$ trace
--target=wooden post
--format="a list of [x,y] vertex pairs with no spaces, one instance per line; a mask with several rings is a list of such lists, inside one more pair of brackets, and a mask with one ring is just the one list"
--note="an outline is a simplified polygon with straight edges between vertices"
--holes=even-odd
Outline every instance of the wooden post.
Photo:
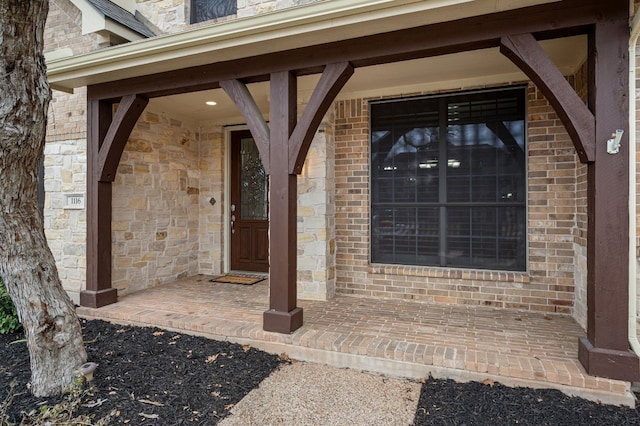
[[301,326],[303,321],[303,310],[297,306],[297,228],[297,175],[289,173],[289,138],[296,124],[297,89],[296,78],[291,72],[278,72],[271,75],[270,143],[269,148],[271,170],[270,179],[270,309],[264,312],[263,323],[264,330],[282,333],[291,333]]
[[[589,40],[590,75],[589,94],[589,105],[595,116],[596,148],[594,162],[588,165],[588,218],[587,337],[579,340],[579,359],[589,374],[628,381],[640,381],[640,360],[629,348],[628,330],[629,266],[629,162],[634,160],[629,158],[628,85],[628,58],[627,41],[629,37],[627,1],[612,0],[602,3],[602,20],[597,22]],[[607,154],[607,141],[617,129],[624,130],[624,135],[619,153]]]
[[301,171],[314,135],[321,121],[338,93],[354,72],[352,65],[348,61],[326,65],[299,122],[297,120],[297,79],[292,71],[271,73],[271,94],[270,129],[245,84],[237,80],[220,81],[220,85],[234,102],[245,118],[258,147],[262,161],[270,177],[270,308],[264,314],[263,328],[267,331],[291,333],[303,324],[303,310],[297,306],[297,176]]
[[86,289],[80,292],[80,302],[81,306],[96,308],[117,302],[117,290],[111,287],[111,202],[112,198],[111,187],[111,182],[99,182],[99,152],[112,120],[112,103],[107,101],[89,100],[87,107],[88,125],[87,138],[87,251]]

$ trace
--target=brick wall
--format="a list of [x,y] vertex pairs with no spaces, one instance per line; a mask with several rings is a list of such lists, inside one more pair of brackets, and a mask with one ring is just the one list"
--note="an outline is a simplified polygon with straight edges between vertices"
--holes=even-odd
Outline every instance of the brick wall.
[[50,52],[65,48],[71,48],[74,54],[86,53],[97,48],[97,44],[96,37],[92,35],[82,35],[82,16],[80,10],[75,7],[69,0],[51,0],[44,35],[45,44],[44,47],[44,52]]
[[[574,264],[574,281],[575,285],[574,310],[573,315],[576,320],[585,330],[587,326],[587,213],[587,165],[577,162],[576,167],[576,226],[574,229],[574,249],[575,253]],[[575,76],[572,76],[569,80],[580,97],[586,104],[588,95],[588,67],[586,61],[577,72]]]
[[[51,3],[44,35],[44,49],[45,53],[65,48],[71,48],[74,55],[85,53],[98,48],[96,36],[92,34],[82,36],[82,29],[81,12],[68,0],[53,0]],[[53,91],[48,114],[47,142],[86,138],[86,90],[80,88],[74,95],[58,91]]]
[[577,190],[576,166],[578,159],[569,137],[549,103],[534,86],[528,87],[528,214],[529,269],[526,273],[369,264],[369,162],[368,103],[365,98],[336,102],[336,190],[337,292],[344,294],[417,300],[439,303],[469,304],[550,312],[573,313],[576,246],[586,231],[578,221],[577,208],[581,194]]

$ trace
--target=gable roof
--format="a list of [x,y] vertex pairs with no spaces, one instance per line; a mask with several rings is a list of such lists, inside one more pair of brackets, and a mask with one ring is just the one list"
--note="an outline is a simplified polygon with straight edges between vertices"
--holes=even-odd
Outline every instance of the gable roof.
[[87,0],[88,2],[107,17],[141,35],[147,37],[154,37],[155,35],[147,26],[137,19],[134,15],[108,0]]

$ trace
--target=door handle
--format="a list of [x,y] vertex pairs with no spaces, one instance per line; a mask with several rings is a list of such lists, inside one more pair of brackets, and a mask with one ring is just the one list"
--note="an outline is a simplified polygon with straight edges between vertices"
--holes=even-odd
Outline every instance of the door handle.
[[231,233],[233,234],[235,232],[234,227],[235,219],[235,215],[232,214],[231,217]]

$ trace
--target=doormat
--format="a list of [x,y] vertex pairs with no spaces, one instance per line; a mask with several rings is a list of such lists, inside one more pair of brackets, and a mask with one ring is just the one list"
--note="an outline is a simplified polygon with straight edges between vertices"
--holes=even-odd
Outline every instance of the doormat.
[[266,276],[253,275],[235,274],[227,274],[210,280],[210,282],[227,283],[247,285],[252,285],[262,281],[266,279]]

